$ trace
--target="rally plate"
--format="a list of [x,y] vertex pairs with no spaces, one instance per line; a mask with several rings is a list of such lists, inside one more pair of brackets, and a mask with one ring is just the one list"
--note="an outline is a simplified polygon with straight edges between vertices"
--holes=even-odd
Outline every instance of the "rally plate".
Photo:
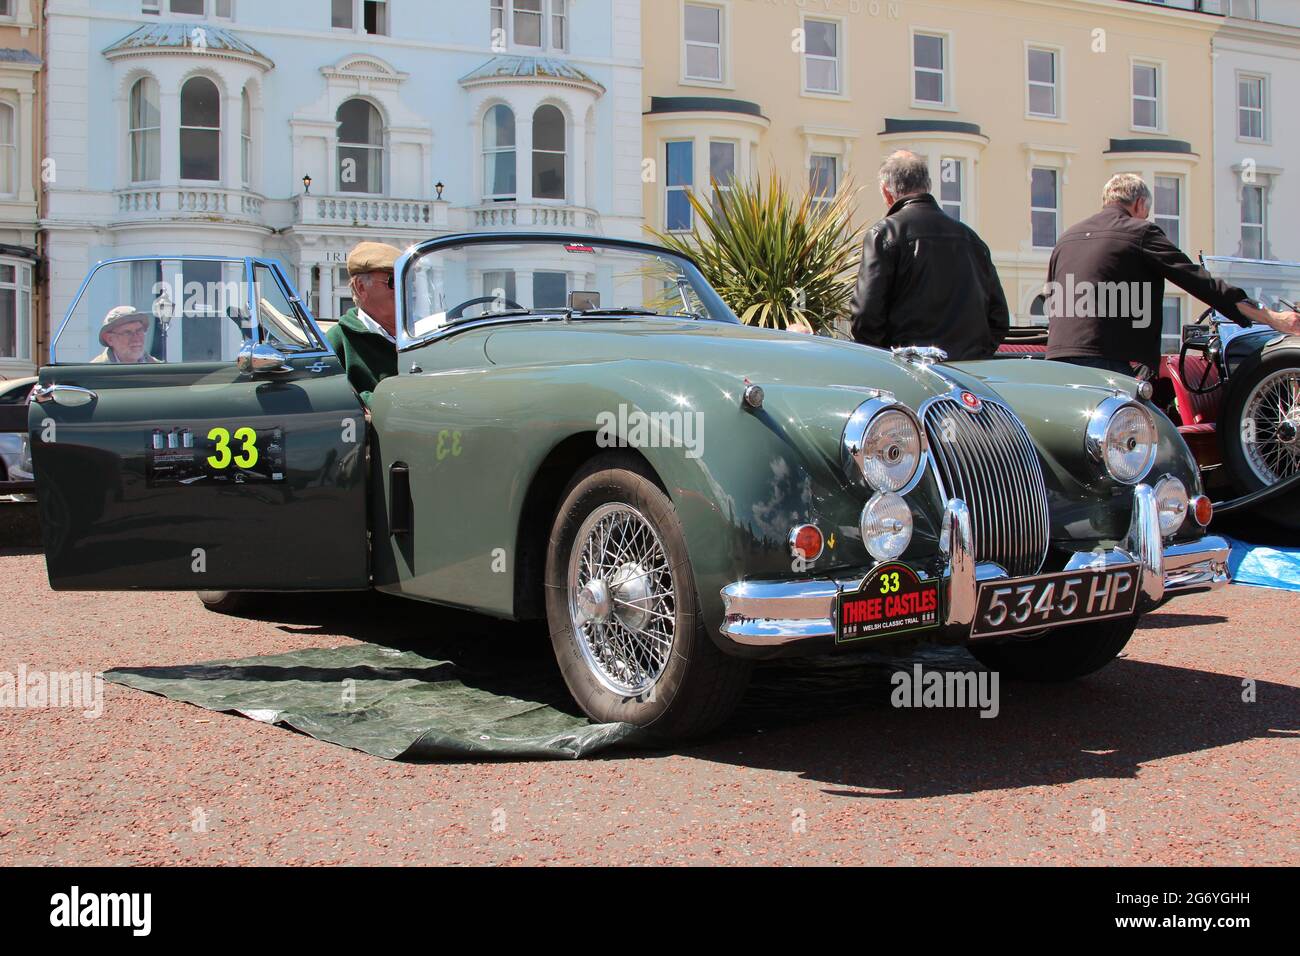
[[853,591],[842,591],[838,596],[836,612],[836,644],[843,644],[939,627],[939,581],[921,579],[915,571],[903,564],[892,563],[878,567],[868,574],[861,587]]

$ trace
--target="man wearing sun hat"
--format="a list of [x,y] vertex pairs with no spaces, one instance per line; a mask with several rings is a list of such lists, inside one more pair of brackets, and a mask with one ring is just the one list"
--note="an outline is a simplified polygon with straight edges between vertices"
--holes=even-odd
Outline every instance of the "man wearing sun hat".
[[92,364],[159,364],[160,360],[149,354],[146,350],[149,329],[152,324],[152,317],[124,304],[109,311],[103,321],[98,338],[106,350],[93,360]]
[[350,382],[364,401],[368,402],[370,395],[382,380],[397,374],[396,318],[394,280],[395,265],[402,252],[393,246],[375,242],[361,242],[350,252],[347,262],[354,305],[327,334],[327,338],[344,365]]

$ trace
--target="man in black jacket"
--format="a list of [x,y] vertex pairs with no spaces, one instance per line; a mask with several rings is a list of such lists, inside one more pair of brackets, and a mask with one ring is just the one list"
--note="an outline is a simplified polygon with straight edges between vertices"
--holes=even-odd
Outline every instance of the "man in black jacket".
[[852,312],[852,328],[855,341],[876,347],[937,346],[953,361],[990,357],[1006,337],[1010,322],[1004,292],[987,246],[971,228],[945,214],[931,194],[931,181],[926,160],[903,150],[891,156],[880,170],[881,193],[890,211],[867,234]]
[[1300,333],[1300,315],[1261,309],[1249,302],[1247,292],[1215,279],[1174,245],[1159,226],[1147,220],[1151,210],[1151,191],[1141,178],[1130,173],[1114,176],[1103,190],[1104,210],[1066,231],[1051,256],[1046,294],[1049,323],[1048,358],[1148,379],[1155,375],[1160,358],[1165,281],[1170,281],[1244,327],[1259,322],[1285,332]]

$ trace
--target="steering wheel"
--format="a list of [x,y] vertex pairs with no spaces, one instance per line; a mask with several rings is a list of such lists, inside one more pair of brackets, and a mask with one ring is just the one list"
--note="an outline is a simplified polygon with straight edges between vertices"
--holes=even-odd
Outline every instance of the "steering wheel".
[[500,302],[508,309],[524,309],[522,305],[509,299],[500,299],[495,296],[482,296],[461,303],[447,313],[447,320],[457,320],[463,318],[465,311],[474,306]]
[[[1201,315],[1195,324],[1199,326],[1209,326],[1212,332],[1203,339],[1195,340],[1185,337],[1179,355],[1179,375],[1185,385],[1192,394],[1201,395],[1212,393],[1225,385],[1227,380],[1227,373],[1223,360],[1220,342],[1217,332],[1218,323],[1213,320],[1216,311],[1211,307]],[[1188,376],[1186,363],[1188,355],[1193,351],[1200,353],[1207,361],[1197,382],[1193,383]],[[1217,381],[1211,382],[1212,372],[1218,372]]]

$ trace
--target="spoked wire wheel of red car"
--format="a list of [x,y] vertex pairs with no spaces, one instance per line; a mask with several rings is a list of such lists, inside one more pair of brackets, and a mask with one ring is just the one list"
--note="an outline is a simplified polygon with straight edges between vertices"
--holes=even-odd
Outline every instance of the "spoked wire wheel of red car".
[[[1222,437],[1225,464],[1238,494],[1251,494],[1300,474],[1300,349],[1287,347],[1273,352],[1235,374],[1220,419],[1219,430]],[[1283,495],[1258,510],[1259,516],[1284,527],[1300,530],[1300,504],[1295,495]]]
[[1253,422],[1255,440],[1246,444],[1247,460],[1257,477],[1263,482],[1270,485],[1300,473],[1300,368],[1286,368],[1267,374],[1249,393],[1245,402],[1244,421]]
[[559,508],[548,547],[546,577],[546,608],[553,647],[567,686],[578,704],[597,722],[629,722],[669,739],[702,734],[726,720],[742,697],[750,672],[749,662],[724,655],[709,637],[700,613],[694,576],[682,528],[672,503],[639,456],[613,452],[594,459],[575,476]]

